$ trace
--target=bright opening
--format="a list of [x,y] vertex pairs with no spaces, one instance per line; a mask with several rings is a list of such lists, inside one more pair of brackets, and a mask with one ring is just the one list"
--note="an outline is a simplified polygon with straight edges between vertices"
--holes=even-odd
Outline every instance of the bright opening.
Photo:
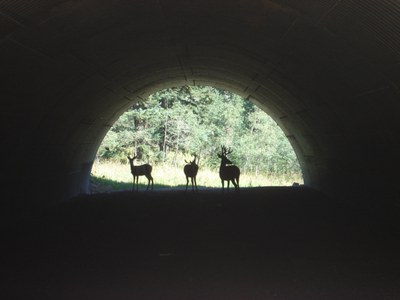
[[[105,137],[98,150],[97,157],[92,169],[92,192],[127,190],[132,188],[132,176],[128,158],[136,156],[134,164],[139,165],[147,163],[151,165],[155,188],[185,188],[186,178],[183,171],[186,161],[192,161],[197,155],[199,168],[197,176],[197,184],[199,188],[220,188],[219,168],[221,160],[217,154],[221,152],[221,146],[225,146],[232,151],[227,156],[232,163],[240,168],[240,187],[281,186],[290,186],[294,184],[303,184],[301,169],[295,153],[288,140],[274,120],[251,102],[231,92],[208,86],[183,86],[162,90],[153,94],[145,101],[136,103],[116,121]],[[145,190],[148,181],[145,176],[139,176],[139,183],[143,185],[138,189]]]

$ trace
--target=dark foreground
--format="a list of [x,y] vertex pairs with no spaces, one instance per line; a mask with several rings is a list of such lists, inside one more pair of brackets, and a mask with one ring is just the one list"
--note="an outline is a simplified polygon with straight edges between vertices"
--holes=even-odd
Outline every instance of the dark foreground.
[[54,209],[7,234],[2,240],[3,258],[0,299],[182,299],[396,299],[400,299],[400,244],[393,214],[389,211],[354,208],[336,204],[317,192],[302,188],[262,188],[241,191],[240,195],[230,192],[222,196],[219,190],[200,192],[196,195],[180,191],[126,192],[82,197]]

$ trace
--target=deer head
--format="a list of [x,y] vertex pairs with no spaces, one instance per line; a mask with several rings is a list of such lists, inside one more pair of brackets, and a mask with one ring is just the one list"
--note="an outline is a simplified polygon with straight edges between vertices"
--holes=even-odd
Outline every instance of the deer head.
[[226,156],[231,153],[233,152],[231,151],[234,151],[229,148],[224,147],[226,146],[221,146],[221,153],[217,153],[218,157],[220,158],[222,163],[227,164],[232,164],[232,163]]
[[196,163],[197,155],[194,155],[194,157],[193,161],[189,161],[185,160],[185,163],[192,165],[195,165]]
[[127,156],[128,160],[132,162],[138,157],[136,156],[135,155],[132,159],[130,156]]

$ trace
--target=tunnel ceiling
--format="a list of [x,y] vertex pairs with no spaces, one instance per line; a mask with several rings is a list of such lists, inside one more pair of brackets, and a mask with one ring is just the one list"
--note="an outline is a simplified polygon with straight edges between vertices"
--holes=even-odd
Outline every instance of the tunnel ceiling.
[[[275,118],[289,138],[301,162],[307,185],[335,190],[338,185],[351,185],[356,181],[367,186],[372,182],[386,185],[388,180],[377,175],[390,171],[400,160],[386,158],[398,152],[399,115],[400,57],[400,3],[390,0],[241,0],[231,1],[135,0],[96,1],[2,0],[0,4],[0,51],[3,107],[1,114],[7,148],[2,150],[7,157],[8,178],[22,178],[42,191],[51,184],[53,193],[74,195],[85,190],[91,163],[102,139],[115,120],[134,102],[159,89],[183,84],[215,86],[228,89],[253,101]],[[29,170],[36,169],[34,176]]]

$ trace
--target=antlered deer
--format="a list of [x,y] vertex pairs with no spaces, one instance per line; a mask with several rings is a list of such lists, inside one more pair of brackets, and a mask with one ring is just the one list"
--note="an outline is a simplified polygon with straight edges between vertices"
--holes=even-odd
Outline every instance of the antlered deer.
[[224,181],[228,181],[227,185],[228,191],[230,182],[231,181],[234,186],[236,191],[239,191],[239,184],[240,170],[237,166],[233,165],[232,164],[232,163],[226,156],[232,152],[233,151],[229,148],[228,150],[225,146],[221,146],[222,150],[221,153],[218,153],[218,157],[222,160],[221,161],[219,172],[219,175],[221,180],[222,186],[222,190],[224,193]]
[[153,178],[151,175],[152,170],[152,166],[149,164],[145,164],[136,166],[134,165],[134,161],[137,157],[138,156],[134,156],[132,159],[129,155],[128,158],[130,164],[131,172],[133,176],[133,180],[132,191],[134,191],[135,185],[136,182],[136,190],[138,190],[138,182],[139,176],[140,176],[144,175],[148,180],[147,190],[149,190],[150,184],[151,181],[151,189],[153,189]]
[[197,183],[196,178],[198,170],[198,161],[196,165],[196,161],[197,157],[195,154],[194,157],[193,161],[186,161],[185,159],[186,164],[184,167],[184,173],[186,177],[187,182],[185,192],[187,191],[189,182],[189,178],[191,178],[192,190],[194,193],[195,189],[197,193]]

